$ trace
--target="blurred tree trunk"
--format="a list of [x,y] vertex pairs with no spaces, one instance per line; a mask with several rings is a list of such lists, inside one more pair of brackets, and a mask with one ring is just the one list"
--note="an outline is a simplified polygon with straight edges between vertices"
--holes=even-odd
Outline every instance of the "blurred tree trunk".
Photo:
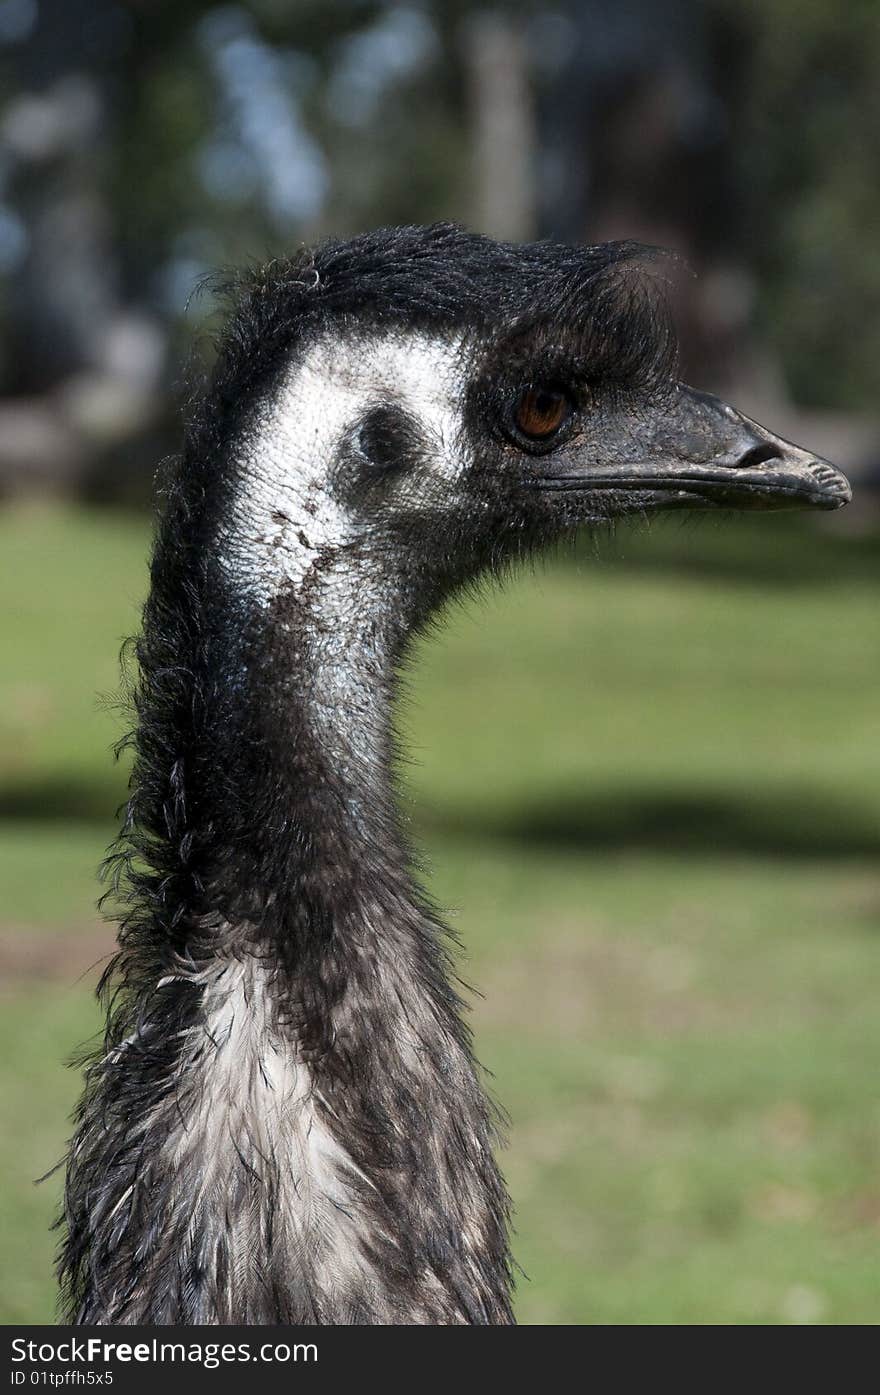
[[10,292],[11,333],[15,347],[11,386],[20,391],[40,391],[69,374],[101,363],[103,339],[118,305],[111,215],[101,191],[112,106],[109,71],[95,59],[96,37],[120,9],[106,0],[89,0],[88,16],[69,0],[40,0],[36,29],[19,57],[20,90],[4,111],[3,142],[15,161],[14,187],[27,238],[27,253]]
[[473,13],[463,24],[461,50],[469,82],[473,143],[473,203],[472,222],[476,229],[496,238],[515,241],[532,239],[536,232],[534,123],[526,53],[521,28],[515,18],[497,9]]
[[116,92],[124,77],[124,56],[132,17],[114,0],[90,0],[86,9],[67,0],[40,0],[35,29],[17,57],[17,90],[4,109],[0,123],[0,145],[12,172],[9,181],[25,236],[25,257],[8,287],[6,337],[6,398],[0,405],[0,485],[21,488],[77,484],[102,452],[130,439],[151,419],[163,342],[150,318],[123,302],[119,271],[119,243],[108,191]]
[[685,368],[705,384],[722,389],[739,375],[749,336],[753,293],[744,257],[729,130],[704,12],[690,0],[627,0],[610,7],[601,0],[579,0],[567,8],[567,53],[543,95],[542,228],[545,234],[579,242],[628,237],[675,250],[699,276],[678,279],[674,286],[675,310],[681,332]]

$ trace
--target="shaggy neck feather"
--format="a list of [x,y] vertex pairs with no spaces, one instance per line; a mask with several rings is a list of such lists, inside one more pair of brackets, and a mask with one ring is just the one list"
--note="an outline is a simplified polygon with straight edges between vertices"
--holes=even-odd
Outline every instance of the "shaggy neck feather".
[[[147,699],[160,681],[148,614],[142,661],[140,768],[164,751],[164,769],[152,781],[164,789],[162,854],[174,871],[152,887],[152,904],[125,931],[114,981],[123,988],[104,1054],[92,1065],[70,1172],[65,1273],[71,1315],[81,1322],[352,1322],[481,1323],[510,1321],[507,1198],[491,1153],[496,1133],[450,981],[443,931],[409,874],[389,773],[395,633],[361,604],[339,605],[304,608],[301,591],[280,596],[271,612],[248,613],[211,585],[197,603],[206,620],[205,669],[177,692],[171,711],[151,711]],[[163,675],[188,657],[164,653]],[[198,723],[185,729],[181,713],[196,710]]]

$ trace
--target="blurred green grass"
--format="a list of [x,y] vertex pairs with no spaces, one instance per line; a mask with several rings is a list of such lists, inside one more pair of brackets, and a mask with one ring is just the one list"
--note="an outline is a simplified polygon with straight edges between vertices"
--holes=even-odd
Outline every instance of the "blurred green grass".
[[[880,1103],[877,1096],[880,872],[880,652],[876,641],[877,539],[814,531],[799,518],[658,525],[648,534],[630,532],[523,576],[478,606],[454,607],[442,632],[420,647],[402,722],[416,761],[403,772],[431,866],[431,886],[467,945],[462,974],[485,995],[474,1002],[478,1051],[513,1122],[504,1165],[515,1197],[520,1320],[540,1322],[875,1322],[880,1316]],[[114,513],[31,508],[0,516],[3,670],[0,674],[0,948],[5,966],[0,1065],[0,1322],[52,1320],[51,1223],[61,1179],[32,1184],[60,1156],[78,1081],[62,1062],[99,1025],[89,992],[110,939],[96,921],[94,876],[125,781],[108,754],[121,720],[95,693],[113,694],[120,640],[134,629],[145,582],[146,526]]]

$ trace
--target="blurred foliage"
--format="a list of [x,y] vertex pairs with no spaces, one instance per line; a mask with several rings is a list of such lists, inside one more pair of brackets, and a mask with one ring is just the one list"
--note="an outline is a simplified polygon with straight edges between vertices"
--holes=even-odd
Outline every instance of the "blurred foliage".
[[[473,217],[473,94],[468,91],[468,48],[476,41],[470,19],[487,8],[513,16],[525,34],[529,74],[539,115],[560,102],[563,86],[580,81],[570,62],[575,33],[602,22],[603,9],[590,0],[486,4],[483,0],[299,1],[95,0],[84,24],[65,0],[0,0],[0,314],[9,382],[18,370],[21,315],[9,317],[9,295],[27,269],[29,220],[61,182],[84,179],[101,190],[103,263],[119,300],[146,309],[167,327],[198,326],[203,308],[183,314],[200,272],[288,250],[296,241],[387,222]],[[875,233],[880,215],[880,15],[873,0],[710,0],[706,5],[664,0],[673,33],[680,22],[681,63],[697,64],[707,94],[699,119],[718,127],[717,159],[729,165],[734,201],[716,210],[713,236],[758,273],[757,324],[779,353],[789,385],[803,402],[853,408],[874,406],[880,387],[880,254]],[[23,122],[46,123],[53,92],[63,119],[64,81],[89,83],[100,115],[75,179],[59,154],[36,153],[21,136]],[[645,0],[627,0],[634,52],[647,11]],[[536,155],[536,180],[554,154],[545,137]],[[593,153],[576,149],[566,157],[589,170]],[[710,185],[689,190],[694,201],[716,197]],[[28,293],[37,299],[47,280],[45,265]]]
[[820,405],[873,408],[880,398],[880,99],[880,10],[875,0],[850,0],[842,6],[831,0],[711,0],[723,36],[734,45],[737,91],[726,93],[736,136],[732,144],[745,214],[743,232],[748,256],[760,277],[760,325],[779,352],[792,390],[799,400]]

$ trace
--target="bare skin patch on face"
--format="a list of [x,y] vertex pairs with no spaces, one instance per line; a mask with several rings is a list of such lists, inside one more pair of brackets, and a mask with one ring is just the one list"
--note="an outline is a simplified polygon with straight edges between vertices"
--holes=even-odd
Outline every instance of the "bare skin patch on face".
[[[260,604],[267,605],[287,588],[297,592],[314,572],[316,561],[331,572],[334,553],[341,558],[363,528],[363,521],[333,486],[341,450],[359,451],[358,429],[377,409],[395,407],[405,413],[418,432],[428,485],[451,485],[463,469],[461,431],[465,374],[462,338],[435,339],[418,333],[319,340],[291,370],[273,399],[256,418],[239,448],[241,487],[220,541],[220,560],[228,575]],[[426,489],[425,472],[410,485],[401,480],[394,499],[400,508],[418,509],[420,492]],[[442,491],[429,487],[432,505]]]

